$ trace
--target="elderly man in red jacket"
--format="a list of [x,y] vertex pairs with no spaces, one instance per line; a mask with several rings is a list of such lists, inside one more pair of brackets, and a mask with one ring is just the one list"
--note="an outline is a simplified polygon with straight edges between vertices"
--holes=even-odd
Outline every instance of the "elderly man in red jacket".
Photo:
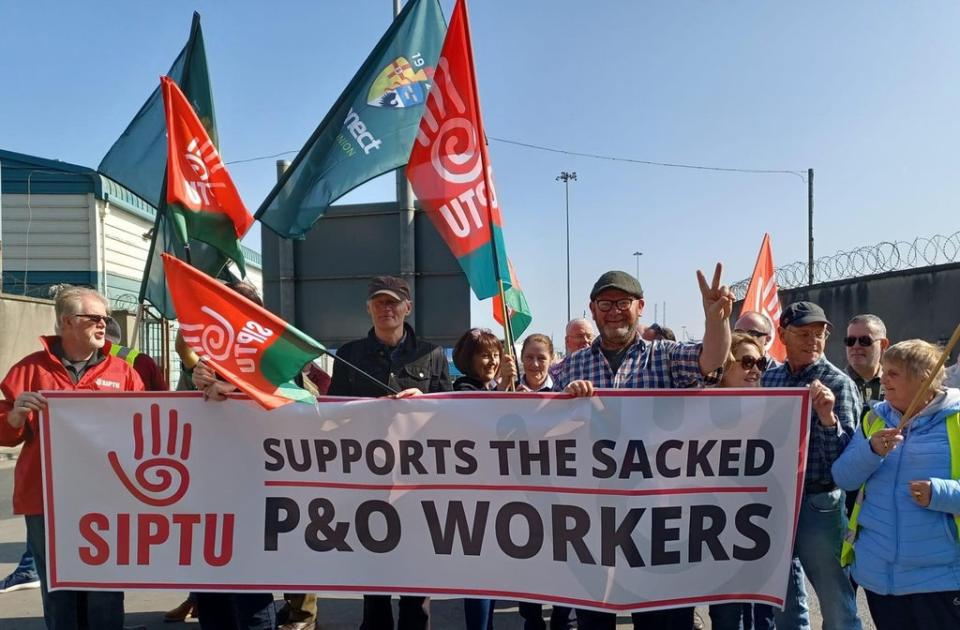
[[126,362],[104,351],[106,325],[109,318],[109,304],[104,297],[92,289],[69,287],[60,292],[55,303],[56,335],[41,338],[43,349],[27,356],[12,367],[0,385],[0,446],[23,446],[16,465],[13,500],[14,512],[25,516],[28,542],[34,554],[41,581],[41,590],[45,621],[48,628],[74,628],[81,627],[110,630],[123,628],[123,592],[47,591],[45,534],[39,436],[39,414],[48,404],[39,391],[58,390],[142,391],[144,387],[139,376]]

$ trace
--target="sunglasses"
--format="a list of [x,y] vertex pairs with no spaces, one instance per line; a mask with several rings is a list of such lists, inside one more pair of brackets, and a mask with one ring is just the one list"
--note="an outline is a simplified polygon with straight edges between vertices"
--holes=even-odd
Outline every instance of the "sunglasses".
[[867,335],[863,335],[858,337],[852,336],[848,336],[844,338],[844,344],[848,347],[852,347],[856,344],[859,343],[860,346],[864,347],[868,347],[872,345],[876,340]]
[[758,331],[752,330],[739,329],[735,329],[734,332],[743,333],[757,339],[769,337],[769,334]]
[[738,362],[745,371],[750,371],[755,365],[760,372],[764,371],[768,365],[768,358],[764,356],[759,357],[745,356],[738,360]]
[[102,322],[105,326],[112,319],[110,316],[93,314],[74,314],[75,317],[83,319],[98,326]]

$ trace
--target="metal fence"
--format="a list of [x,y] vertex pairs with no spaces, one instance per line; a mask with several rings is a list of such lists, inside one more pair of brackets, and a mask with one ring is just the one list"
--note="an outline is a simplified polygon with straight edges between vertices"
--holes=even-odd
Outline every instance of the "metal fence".
[[[905,241],[883,242],[875,245],[858,247],[854,249],[815,259],[813,267],[813,284],[881,273],[949,263],[960,261],[960,230],[949,235],[936,235],[929,237],[919,237],[910,242]],[[776,268],[776,280],[780,289],[799,288],[808,284],[808,262],[800,261]],[[737,300],[744,299],[751,278],[746,278],[730,286]]]

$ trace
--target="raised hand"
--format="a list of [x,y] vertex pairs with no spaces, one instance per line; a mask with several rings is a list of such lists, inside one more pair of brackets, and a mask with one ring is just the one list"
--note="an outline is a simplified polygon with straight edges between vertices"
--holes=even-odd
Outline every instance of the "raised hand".
[[[176,410],[169,410],[166,438],[162,435],[159,405],[152,403],[150,429],[150,458],[145,460],[143,414],[137,412],[133,417],[134,451],[133,458],[137,465],[132,479],[126,472],[117,453],[113,451],[108,453],[108,460],[118,478],[127,490],[140,501],[152,506],[160,507],[174,504],[183,497],[189,487],[189,472],[183,462],[189,458],[192,429],[191,423],[183,423],[181,428]],[[165,449],[167,457],[160,456]]]
[[698,269],[697,276],[703,303],[706,320],[720,319],[725,320],[729,318],[732,312],[734,300],[733,296],[728,287],[720,284],[720,280],[722,272],[722,263],[717,262],[712,282],[708,285],[704,274]]

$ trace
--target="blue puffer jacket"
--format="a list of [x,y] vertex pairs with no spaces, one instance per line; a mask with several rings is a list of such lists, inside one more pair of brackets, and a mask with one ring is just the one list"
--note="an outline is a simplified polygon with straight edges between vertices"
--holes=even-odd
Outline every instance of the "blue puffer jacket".
[[[833,477],[840,486],[849,491],[855,491],[866,482],[865,497],[859,517],[860,530],[855,545],[855,559],[851,572],[859,584],[876,594],[893,595],[960,590],[960,543],[953,515],[960,512],[960,482],[950,479],[950,454],[945,419],[960,410],[960,389],[946,389],[933,400],[905,430],[904,441],[885,458],[877,456],[860,429],[832,467]],[[932,480],[932,499],[928,508],[922,508],[910,497],[909,481]],[[885,401],[874,406],[874,412],[885,420],[887,428],[895,428],[902,416]]]

